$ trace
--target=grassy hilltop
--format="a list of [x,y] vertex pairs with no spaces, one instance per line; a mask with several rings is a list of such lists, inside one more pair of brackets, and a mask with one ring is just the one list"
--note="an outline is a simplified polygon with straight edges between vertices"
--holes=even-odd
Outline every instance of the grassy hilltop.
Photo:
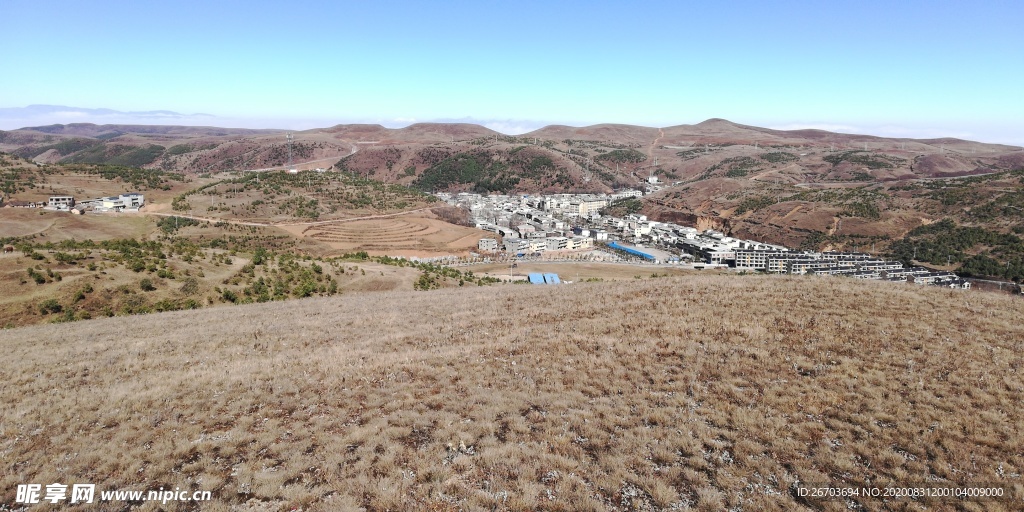
[[[1022,423],[1024,304],[1014,297],[823,278],[702,276],[554,287],[475,287],[431,292],[387,292],[29,327],[0,331],[0,349],[9,356],[2,368],[0,504],[12,504],[17,483],[96,482],[100,489],[202,489],[214,492],[206,510],[701,510],[846,510],[851,503],[802,501],[791,492],[795,482],[988,482],[1021,492],[1024,463]],[[1020,502],[889,502],[862,498],[853,503],[869,510],[1019,509]]]

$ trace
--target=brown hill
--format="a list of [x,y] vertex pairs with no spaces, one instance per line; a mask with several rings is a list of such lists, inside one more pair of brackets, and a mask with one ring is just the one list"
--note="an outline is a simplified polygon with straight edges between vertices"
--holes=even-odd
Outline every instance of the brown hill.
[[[833,237],[826,245],[841,248],[858,242],[849,237],[899,238],[910,229],[952,214],[959,216],[972,205],[932,192],[936,179],[991,175],[1024,167],[1024,149],[955,139],[896,139],[812,130],[776,130],[739,124],[722,119],[710,119],[697,124],[655,128],[606,123],[584,127],[549,126],[521,136],[508,136],[471,124],[420,123],[396,130],[376,125],[347,125],[297,132],[291,148],[293,166],[302,169],[332,167],[373,179],[413,186],[426,191],[467,191],[511,193],[560,192],[605,192],[624,187],[644,189],[650,176],[657,176],[660,190],[645,199],[646,212],[656,219],[697,218],[737,228],[737,233],[774,233],[768,241],[798,245],[810,237]],[[288,162],[289,149],[283,134],[206,128],[71,125],[39,128],[53,133],[30,130],[0,132],[0,149],[41,163],[72,162],[126,165],[190,173],[281,168]],[[980,193],[994,202],[1009,183],[1004,180],[981,186]],[[1004,229],[1014,229],[1013,223],[1000,221]],[[1004,217],[1013,208],[999,207]]]
[[599,124],[583,127],[573,127],[561,125],[552,125],[521,135],[524,138],[537,138],[557,141],[566,139],[583,140],[590,140],[623,144],[648,144],[658,137],[658,129],[640,126],[619,124]]
[[469,139],[483,137],[492,137],[500,134],[493,130],[478,125],[466,123],[416,123],[393,131],[396,141],[429,143],[436,142],[448,142],[452,139]]
[[[1022,367],[1024,303],[1010,297],[841,279],[711,276],[552,287],[469,288],[315,299],[214,310],[179,312],[0,331],[0,347],[7,356],[0,393],[6,464],[0,474],[0,502],[12,504],[18,484],[92,482],[101,490],[210,490],[211,503],[171,505],[168,509],[271,510],[727,510],[892,510],[904,502],[860,496],[837,502],[799,497],[799,484],[864,485],[1001,486],[1010,497],[982,501],[914,500],[913,508],[1015,510],[1022,495]],[[121,509],[138,505],[100,503],[86,510]]]
[[350,139],[356,141],[365,141],[380,140],[393,131],[378,124],[347,124],[343,125],[338,125],[328,128],[309,130],[306,132],[327,133],[334,135],[338,138]]

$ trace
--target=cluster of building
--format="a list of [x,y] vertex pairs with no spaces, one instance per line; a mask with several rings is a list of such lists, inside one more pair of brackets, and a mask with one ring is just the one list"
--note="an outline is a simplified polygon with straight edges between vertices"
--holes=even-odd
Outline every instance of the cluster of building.
[[779,250],[765,250],[752,249],[734,251],[734,267],[738,269],[761,271],[769,273],[804,275],[841,276],[863,279],[935,285],[966,289],[970,288],[970,282],[949,271],[936,271],[922,267],[905,267],[902,262],[879,259],[867,253],[847,252],[802,252]]
[[523,253],[537,253],[551,251],[568,251],[588,249],[593,248],[593,239],[582,237],[546,236],[542,238],[504,238],[500,244],[496,238],[482,238],[478,243],[478,250],[485,252],[505,252],[518,254]]
[[641,191],[629,190],[613,194],[561,194],[541,196],[526,196],[484,195],[464,193],[455,195],[441,193],[437,196],[449,204],[463,207],[470,211],[474,224],[480,229],[492,232],[500,238],[485,238],[479,242],[478,249],[483,252],[536,253],[551,251],[570,251],[592,249],[596,240],[609,240],[609,233],[598,230],[584,230],[580,226],[585,221],[601,218],[599,211],[615,200],[643,196]]
[[41,208],[50,210],[70,212],[76,214],[82,214],[89,210],[100,212],[106,212],[137,211],[144,206],[144,195],[140,193],[126,193],[121,195],[76,201],[73,195],[58,195],[50,196],[47,201],[22,201],[12,200],[4,204],[5,207],[20,208]]
[[596,244],[621,252],[624,256],[655,263],[688,263],[696,268],[723,267],[780,274],[843,276],[854,278],[969,288],[971,283],[951,272],[939,272],[921,267],[906,267],[900,262],[881,259],[868,253],[795,251],[783,246],[736,238],[714,230],[704,230],[672,223],[651,221],[645,215],[631,214],[620,217],[600,214],[601,210],[618,200],[643,196],[639,190],[627,190],[612,194],[567,194],[514,196],[469,194],[437,194],[446,203],[468,209],[476,226],[498,236],[480,240],[477,248],[482,252],[504,252],[517,254],[594,248]]

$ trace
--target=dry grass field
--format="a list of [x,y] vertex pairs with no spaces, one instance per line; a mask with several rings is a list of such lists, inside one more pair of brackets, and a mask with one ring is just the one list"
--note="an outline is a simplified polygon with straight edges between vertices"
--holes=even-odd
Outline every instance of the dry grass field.
[[442,254],[464,254],[476,249],[479,239],[493,235],[478,229],[455,225],[439,219],[429,211],[421,211],[408,214],[359,220],[327,222],[304,226],[283,226],[281,227],[302,237],[307,237],[322,243],[331,248],[343,252],[365,251],[374,255],[407,256],[430,256]]
[[[94,482],[99,489],[210,489],[214,501],[196,504],[108,503],[93,505],[94,510],[684,510],[1021,510],[1024,377],[1024,302],[1011,297],[841,279],[752,276],[695,276],[553,287],[513,286],[377,293],[0,330],[0,348],[9,358],[0,370],[0,455],[0,509],[13,508],[17,483]],[[1007,487],[1019,501],[972,502],[852,500],[827,502],[803,501],[793,493],[795,482],[868,482],[876,484],[983,483]]]
[[0,212],[0,238],[15,237],[23,238],[35,236],[34,241],[57,241],[74,238],[79,239],[105,240],[119,238],[133,238],[147,236],[156,230],[154,222],[145,218],[142,214],[128,213],[91,214],[83,216],[75,215],[66,212],[50,211],[41,209],[3,208]]

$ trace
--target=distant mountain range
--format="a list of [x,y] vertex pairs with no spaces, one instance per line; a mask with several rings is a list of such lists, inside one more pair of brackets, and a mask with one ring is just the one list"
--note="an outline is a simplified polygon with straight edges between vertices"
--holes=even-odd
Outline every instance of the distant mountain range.
[[191,114],[184,114],[167,110],[141,111],[121,111],[104,108],[96,108],[96,109],[55,105],[44,105],[38,104],[25,107],[0,108],[0,119],[28,119],[49,116],[83,116],[96,117],[113,116],[160,119],[179,118],[213,118],[216,116],[201,113]]

